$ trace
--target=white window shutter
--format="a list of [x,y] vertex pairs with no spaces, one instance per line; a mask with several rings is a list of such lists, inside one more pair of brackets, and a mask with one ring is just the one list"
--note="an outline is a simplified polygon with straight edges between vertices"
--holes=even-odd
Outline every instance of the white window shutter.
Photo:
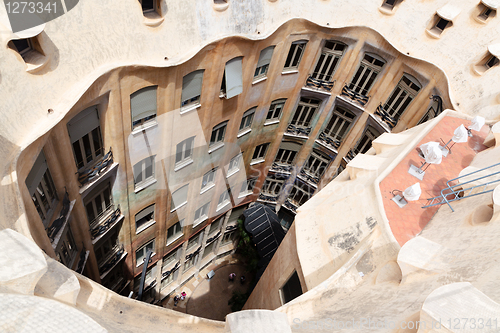
[[142,89],[136,92],[131,95],[131,106],[132,122],[134,122],[156,114],[157,110],[157,86],[151,86]]
[[135,218],[136,222],[139,220],[140,220],[149,214],[154,212],[155,206],[154,204],[147,207],[141,211],[137,214],[136,214]]
[[226,91],[226,98],[229,99],[237,95],[241,94],[243,90],[242,75],[242,57],[238,57],[230,60],[226,63],[225,69]]
[[99,126],[99,121],[97,107],[93,106],[82,111],[77,115],[70,120],[67,125],[70,138],[72,143],[78,140],[88,133],[89,133],[93,130]]
[[257,67],[262,67],[262,66],[270,64],[274,49],[274,46],[271,46],[266,48],[261,51],[259,59],[257,65]]
[[186,185],[175,191],[172,195],[172,203],[175,208],[187,201],[188,187],[188,185]]
[[202,83],[204,70],[200,70],[189,73],[183,79],[182,93],[181,102],[188,100],[201,95],[202,87]]
[[293,142],[281,142],[280,147],[278,148],[282,149],[294,151],[299,151],[301,147],[301,145]]

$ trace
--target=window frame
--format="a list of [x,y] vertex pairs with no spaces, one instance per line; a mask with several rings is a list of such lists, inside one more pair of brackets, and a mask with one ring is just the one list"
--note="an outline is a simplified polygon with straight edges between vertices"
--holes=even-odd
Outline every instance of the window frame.
[[[201,194],[207,191],[215,186],[215,182],[216,174],[218,170],[218,167],[215,167],[203,175],[202,180],[200,194]],[[206,176],[207,180],[205,182],[205,178]]]
[[[184,235],[183,230],[182,222],[185,220],[183,219],[179,221],[178,221],[172,225],[167,229],[167,243],[166,241],[167,246],[171,244],[180,238]],[[171,233],[171,236],[169,238],[169,233]],[[170,230],[174,231],[170,232]]]
[[[362,59],[359,64],[357,69],[350,82],[348,88],[364,96],[367,96],[387,62],[387,61],[378,55],[373,53],[365,52]],[[383,63],[380,66],[376,64],[377,61]],[[370,60],[366,58],[370,57],[374,60]]]
[[239,128],[238,133],[238,137],[239,137],[250,132],[252,126],[253,120],[257,107],[253,107],[245,112],[242,117]]
[[193,223],[193,228],[197,227],[200,224],[208,219],[211,201],[209,201],[203,205],[198,208],[195,212]]
[[[155,159],[156,155],[152,155],[154,156],[149,156],[138,162],[133,166],[134,186],[136,192],[156,182],[155,173]],[[148,177],[144,177],[148,174],[146,172],[148,167],[147,162],[148,158],[151,162],[151,175]],[[141,175],[141,180],[137,183],[138,174],[136,174],[137,169],[136,168],[140,163],[141,171],[139,174]]]
[[[333,40],[326,40],[323,45],[320,55],[314,67],[311,77],[315,79],[327,82],[333,82],[333,77],[337,69],[345,51],[347,47],[347,45],[341,42]],[[327,43],[332,43],[334,44],[332,48],[327,48]],[[337,45],[343,46],[342,50],[336,50]]]
[[[329,121],[326,126],[322,132],[328,137],[333,140],[338,140],[340,143],[348,135],[357,117],[355,113],[351,111],[344,107],[336,106]],[[349,114],[352,115],[352,118],[349,117]]]
[[300,99],[298,104],[294,112],[292,119],[290,120],[290,124],[302,128],[311,128],[313,119],[315,115],[320,108],[322,103],[322,101],[318,99],[302,96]]
[[[283,188],[285,181],[284,179],[266,178],[263,185],[262,184],[261,193],[274,197],[278,197],[283,189]],[[275,190],[278,188],[278,191]]]
[[243,182],[242,185],[240,192],[238,197],[240,198],[253,194],[253,190],[258,179],[257,177],[253,177],[255,178],[250,178]]
[[[145,244],[135,251],[136,259],[136,267],[138,267],[142,265],[143,264],[147,254],[147,250],[148,248],[152,248],[152,252],[151,258],[156,254],[155,249],[155,238],[154,238],[145,243]],[[142,259],[139,264],[138,259],[138,252],[145,250],[141,257],[140,258]]]
[[310,154],[306,160],[302,169],[307,174],[313,177],[321,178],[332,161],[330,157],[318,150],[313,149]]
[[[189,183],[180,187],[171,194],[171,204],[170,211],[171,213],[184,206],[187,204],[189,195]],[[176,205],[174,198],[175,194],[177,193],[187,187],[186,192],[186,199]]]
[[[97,188],[87,195],[84,199],[84,207],[89,224],[91,228],[97,225],[104,220],[107,215],[114,210],[114,207],[111,184],[109,180],[107,180],[100,184],[99,184]],[[91,204],[94,217],[91,221],[89,214],[89,204]],[[101,201],[101,207],[103,210],[99,213],[98,207],[99,203],[95,200],[99,197]],[[109,193],[109,198],[106,194],[106,189]],[[106,198],[108,198],[109,204],[106,203]]]
[[[254,74],[253,79],[254,82],[266,78],[275,48],[275,45],[271,45],[261,50]],[[270,52],[271,54],[267,63],[266,64],[267,59],[262,60],[262,57],[268,55],[264,52]],[[265,51],[267,50],[272,50],[270,51]],[[260,66],[258,65],[261,64]]]
[[289,51],[285,60],[285,63],[283,68],[283,72],[298,71],[299,66],[306,48],[308,40],[298,40],[291,43]]
[[[147,206],[135,214],[134,218],[135,222],[136,232],[137,234],[146,229],[155,223],[155,203],[154,203]],[[151,218],[143,221],[139,224],[137,219],[139,214],[145,214],[143,213],[147,213],[145,216],[140,219],[140,221],[144,219],[149,215],[151,215]]]
[[227,173],[226,178],[228,178],[236,173],[240,170],[239,166],[240,166],[242,159],[243,156],[242,153],[239,153],[231,159],[228,165],[228,169]]
[[[203,86],[203,81],[204,69],[200,69],[194,71],[187,74],[183,77],[181,97],[181,113],[186,112],[197,107],[201,105],[201,97]],[[186,98],[183,96],[188,89],[196,90],[194,97]],[[196,85],[196,89],[190,87],[190,84]],[[199,85],[199,90],[198,86],[196,81],[201,81]],[[199,75],[202,78],[198,78]],[[198,95],[198,90],[200,91]]]
[[176,146],[175,164],[174,171],[177,171],[182,168],[192,163],[193,163],[193,157],[195,136],[186,139],[178,143]]
[[224,190],[219,196],[216,212],[220,210],[229,204],[232,201],[230,200],[231,196],[230,189],[228,188]]
[[252,157],[252,161],[251,165],[265,161],[265,160],[270,144],[271,143],[267,142],[256,146],[253,153]]
[[217,125],[212,128],[209,145],[209,152],[210,152],[224,145],[224,141],[227,128],[228,121],[223,121]]
[[272,102],[268,111],[266,115],[266,119],[264,125],[279,123],[286,102],[286,99],[279,99],[272,101]]
[[[150,85],[152,86],[147,86],[140,89],[134,92],[130,96],[130,108],[131,118],[132,132],[134,133],[148,128],[157,123],[156,119],[158,110],[158,85]],[[134,121],[134,115],[132,99],[142,93],[144,94],[150,90],[155,89],[155,110],[154,115],[147,116]]]

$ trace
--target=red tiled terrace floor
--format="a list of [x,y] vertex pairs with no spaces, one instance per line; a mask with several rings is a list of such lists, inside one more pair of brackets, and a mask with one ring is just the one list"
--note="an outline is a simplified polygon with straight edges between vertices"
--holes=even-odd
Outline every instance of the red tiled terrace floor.
[[[426,204],[428,198],[438,196],[448,180],[452,179],[458,176],[461,170],[468,166],[478,152],[487,148],[482,144],[489,130],[488,126],[484,126],[480,132],[473,131],[473,137],[469,137],[468,142],[455,144],[452,149],[452,153],[442,160],[441,164],[428,166],[422,181],[409,174],[408,170],[411,164],[420,166],[422,161],[415,148],[408,154],[380,184],[384,207],[393,234],[401,246],[420,232],[427,225],[440,206],[429,207],[425,209],[420,208]],[[441,142],[440,138],[447,142],[453,135],[455,129],[462,124],[467,128],[470,124],[469,120],[446,116],[419,143],[417,147],[431,141]],[[404,208],[399,208],[396,203],[391,200],[393,196],[390,192],[395,189],[403,190],[419,181],[422,193],[418,201],[409,202]]]

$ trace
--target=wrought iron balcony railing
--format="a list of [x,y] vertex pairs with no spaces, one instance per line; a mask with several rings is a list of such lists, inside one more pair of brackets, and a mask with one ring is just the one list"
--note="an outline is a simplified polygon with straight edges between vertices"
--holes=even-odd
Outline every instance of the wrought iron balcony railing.
[[326,81],[314,78],[311,76],[309,76],[306,81],[306,86],[310,88],[314,88],[320,90],[325,90],[329,92],[333,89],[335,81],[331,82]]
[[381,103],[377,108],[375,112],[375,114],[379,116],[384,123],[385,123],[392,129],[396,126],[397,122],[397,120],[389,115],[382,105]]
[[287,165],[279,164],[275,162],[274,161],[271,167],[271,171],[281,173],[289,174],[292,172],[293,168],[293,166],[291,165]]
[[352,149],[348,152],[344,158],[349,162],[358,154],[358,153],[354,148]]
[[335,150],[336,150],[340,147],[341,143],[341,141],[336,139],[334,139],[329,136],[323,131],[324,132],[321,132],[318,138],[318,139],[326,145],[329,146]]
[[283,206],[285,207],[294,213],[297,213],[296,209],[297,211],[298,206],[297,206],[288,198],[287,198],[284,203]]
[[275,203],[277,202],[277,196],[272,196],[267,194],[261,193],[258,198],[259,200],[268,202]]
[[91,225],[91,235],[92,239],[94,239],[103,234],[110,228],[111,228],[121,215],[121,212],[120,205],[118,205],[117,209],[102,222],[98,223],[95,223]]
[[66,190],[63,200],[62,208],[61,210],[58,218],[54,220],[50,227],[47,228],[47,234],[52,244],[53,241],[54,242],[55,237],[64,225],[68,218],[70,207],[69,193]]
[[92,167],[86,170],[80,171],[82,172],[77,172],[78,176],[78,180],[82,186],[91,181],[95,179],[110,166],[113,164],[113,155],[110,147],[110,151],[104,156],[102,160]]
[[302,169],[299,174],[302,178],[311,183],[315,186],[320,182],[320,177],[314,176],[309,174]]
[[352,89],[349,88],[347,84],[346,83],[342,89],[341,94],[341,95],[347,97],[363,106],[367,104],[369,100],[369,96],[366,96],[357,92]]
[[308,137],[311,131],[311,127],[299,127],[292,124],[289,124],[286,130],[286,134],[289,134],[299,136]]
[[102,276],[117,264],[120,259],[124,253],[125,251],[123,245],[116,245],[110,252],[110,253],[104,261],[99,266],[99,271],[101,275]]

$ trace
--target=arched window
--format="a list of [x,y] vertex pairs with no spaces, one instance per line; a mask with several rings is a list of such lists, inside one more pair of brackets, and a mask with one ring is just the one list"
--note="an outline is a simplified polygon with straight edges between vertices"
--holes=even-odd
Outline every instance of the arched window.
[[350,83],[348,87],[358,93],[367,96],[378,74],[382,68],[385,64],[385,60],[379,56],[375,54],[370,53],[366,53]]
[[418,92],[421,88],[421,84],[417,79],[410,75],[405,73],[388,99],[384,105],[385,111],[396,121],[399,119],[413,99],[414,99]]

